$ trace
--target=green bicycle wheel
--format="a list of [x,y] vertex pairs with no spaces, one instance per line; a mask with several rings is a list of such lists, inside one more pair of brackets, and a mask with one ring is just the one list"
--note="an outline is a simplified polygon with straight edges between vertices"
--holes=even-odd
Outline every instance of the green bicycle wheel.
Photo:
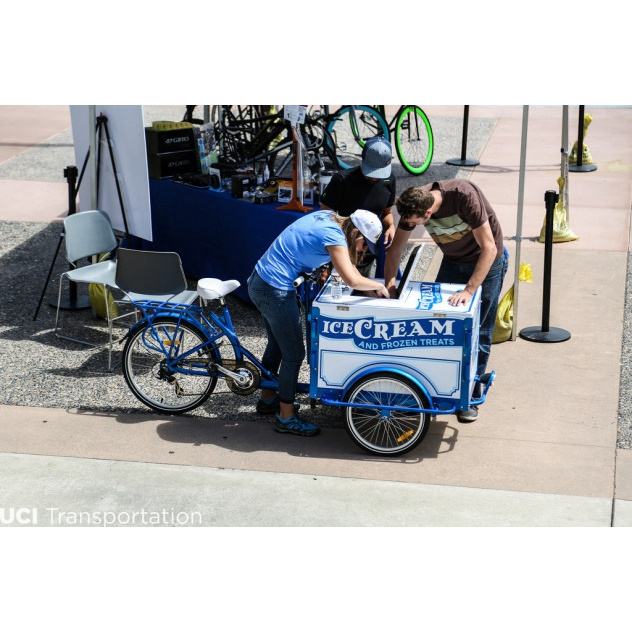
[[362,151],[367,140],[375,136],[381,136],[390,141],[390,134],[388,126],[381,114],[375,109],[367,105],[345,105],[335,113],[335,118],[329,123],[328,131],[334,143],[337,162],[340,169],[345,169],[361,165]]
[[431,163],[434,147],[434,140],[431,125],[427,116],[419,106],[413,105],[407,105],[402,108],[398,116],[395,128],[395,135],[394,139],[397,155],[404,169],[414,175],[422,174],[427,170]]

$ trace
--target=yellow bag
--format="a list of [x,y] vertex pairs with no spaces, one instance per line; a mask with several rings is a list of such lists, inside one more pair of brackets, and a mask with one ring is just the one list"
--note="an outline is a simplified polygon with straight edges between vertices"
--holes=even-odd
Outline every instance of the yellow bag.
[[[564,204],[563,195],[565,180],[562,176],[557,179],[560,193],[558,201],[555,205],[553,219],[553,242],[558,243],[576,240],[579,238],[570,228],[568,224],[568,212]],[[545,216],[538,241],[540,243],[544,243],[546,234],[546,216]]]
[[[92,308],[99,317],[105,319],[107,315],[106,312],[105,294],[104,287],[99,284],[93,283],[89,285],[89,298]],[[116,318],[118,315],[118,308],[114,300],[112,293],[108,289],[107,294],[108,307],[110,318]]]
[[[511,338],[513,325],[514,287],[513,284],[499,302],[494,329],[492,336],[492,344],[504,342]],[[519,274],[519,281],[532,282],[532,272],[530,264],[520,263]]]
[[[106,319],[107,315],[106,310],[106,293],[103,286],[95,283],[90,283],[88,290],[90,303],[95,313],[101,318]],[[107,297],[109,313],[111,318],[116,318],[118,315],[118,307],[114,300],[112,293],[108,290],[107,293]],[[99,262],[106,260],[109,256],[109,253],[105,253],[99,257]]]

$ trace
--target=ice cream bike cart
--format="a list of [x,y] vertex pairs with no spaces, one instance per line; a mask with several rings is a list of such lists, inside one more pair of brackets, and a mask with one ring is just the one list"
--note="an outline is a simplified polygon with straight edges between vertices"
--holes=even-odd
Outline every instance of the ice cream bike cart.
[[[304,303],[309,384],[299,384],[299,393],[308,394],[312,408],[319,403],[343,409],[347,429],[354,442],[368,453],[386,456],[402,455],[416,447],[426,436],[433,415],[450,414],[483,403],[495,375],[476,376],[479,325],[480,289],[467,306],[453,307],[446,299],[462,286],[412,281],[412,274],[421,253],[421,247],[414,248],[398,286],[398,299],[385,299],[356,295],[333,274],[319,291],[315,275],[306,281],[302,276],[295,282]],[[127,332],[122,364],[124,378],[135,396],[152,409],[169,414],[181,414],[204,404],[221,379],[236,395],[249,395],[261,388],[278,390],[278,377],[263,366],[259,358],[242,344],[234,328],[225,296],[241,285],[235,280],[208,279],[199,279],[197,289],[202,305],[194,305],[145,300],[132,301],[143,317]],[[485,384],[480,399],[471,399],[476,381]]]
[[[392,300],[356,295],[333,275],[313,302],[310,314],[309,358],[310,372],[310,397],[324,404],[344,407],[347,430],[354,441],[367,452],[384,455],[403,454],[417,446],[427,434],[431,418],[436,415],[453,413],[483,403],[494,378],[494,373],[483,376],[476,376],[479,327],[480,288],[468,305],[457,307],[449,305],[447,298],[465,286],[414,281],[410,279],[422,250],[418,245],[412,252],[398,286],[398,299]],[[472,394],[476,381],[484,382],[481,399],[473,400]]]

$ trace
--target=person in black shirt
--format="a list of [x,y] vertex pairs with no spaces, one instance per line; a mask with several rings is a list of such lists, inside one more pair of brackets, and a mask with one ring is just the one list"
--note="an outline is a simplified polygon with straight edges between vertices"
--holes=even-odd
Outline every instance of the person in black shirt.
[[[395,234],[395,228],[392,211],[396,195],[396,179],[392,172],[392,146],[384,137],[375,137],[367,141],[363,150],[361,166],[351,168],[334,174],[321,196],[321,209],[332,209],[342,216],[347,217],[358,209],[368,210],[376,214],[382,222],[383,234],[380,246],[381,250],[389,246]],[[374,255],[366,256],[360,273],[366,275],[375,259]]]

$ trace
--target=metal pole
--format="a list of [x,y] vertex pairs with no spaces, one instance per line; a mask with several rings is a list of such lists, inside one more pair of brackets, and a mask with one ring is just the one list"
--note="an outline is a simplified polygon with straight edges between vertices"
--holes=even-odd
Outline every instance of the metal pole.
[[584,105],[580,105],[579,108],[578,134],[577,147],[577,165],[569,165],[569,170],[575,172],[588,172],[595,171],[598,167],[594,164],[583,164],[584,129]]
[[90,104],[89,109],[89,127],[90,131],[89,144],[90,174],[91,193],[90,197],[91,203],[91,209],[97,209],[98,200],[97,199],[97,189],[96,140],[96,106]]
[[[77,284],[69,280],[69,291],[68,298],[61,298],[59,305],[60,309],[71,311],[85,309],[91,307],[89,296],[85,295],[78,297]],[[76,166],[67,166],[63,173],[68,182],[68,216],[76,213],[77,178],[78,170]],[[53,266],[58,254],[64,235],[62,231],[53,262]],[[55,308],[58,306],[57,300],[50,300],[49,305]],[[49,282],[52,270],[52,265],[45,285],[44,292]],[[35,319],[39,310],[39,305],[34,318]],[[40,304],[43,297],[44,291],[40,300]]]
[[512,328],[511,340],[515,342],[516,336],[516,329],[518,310],[519,288],[519,275],[521,259],[522,224],[523,218],[524,192],[525,181],[527,139],[528,126],[529,106],[523,106],[522,135],[521,143],[520,168],[518,198],[518,207],[516,233],[516,247],[514,267],[514,310],[513,308],[514,318]]
[[480,162],[476,160],[466,158],[467,150],[467,139],[469,115],[469,105],[465,105],[464,108],[463,127],[462,142],[462,148],[461,157],[459,158],[448,159],[445,164],[460,166],[475,166],[480,164]]
[[527,340],[535,342],[559,342],[567,340],[571,337],[569,332],[565,330],[557,328],[550,328],[549,324],[550,312],[551,277],[552,259],[553,233],[554,208],[559,198],[558,192],[551,190],[545,192],[546,215],[544,269],[543,292],[542,324],[541,327],[531,327],[521,330],[520,337]]
[[568,179],[569,163],[569,147],[568,124],[568,106],[563,106],[562,138],[561,155],[561,176],[564,180],[563,199],[563,206],[567,211],[567,219],[569,219],[569,184]]
[[578,138],[577,161],[577,167],[581,169],[583,162],[583,146],[584,134],[583,130],[584,112],[584,106],[580,104],[579,108],[578,125]]

